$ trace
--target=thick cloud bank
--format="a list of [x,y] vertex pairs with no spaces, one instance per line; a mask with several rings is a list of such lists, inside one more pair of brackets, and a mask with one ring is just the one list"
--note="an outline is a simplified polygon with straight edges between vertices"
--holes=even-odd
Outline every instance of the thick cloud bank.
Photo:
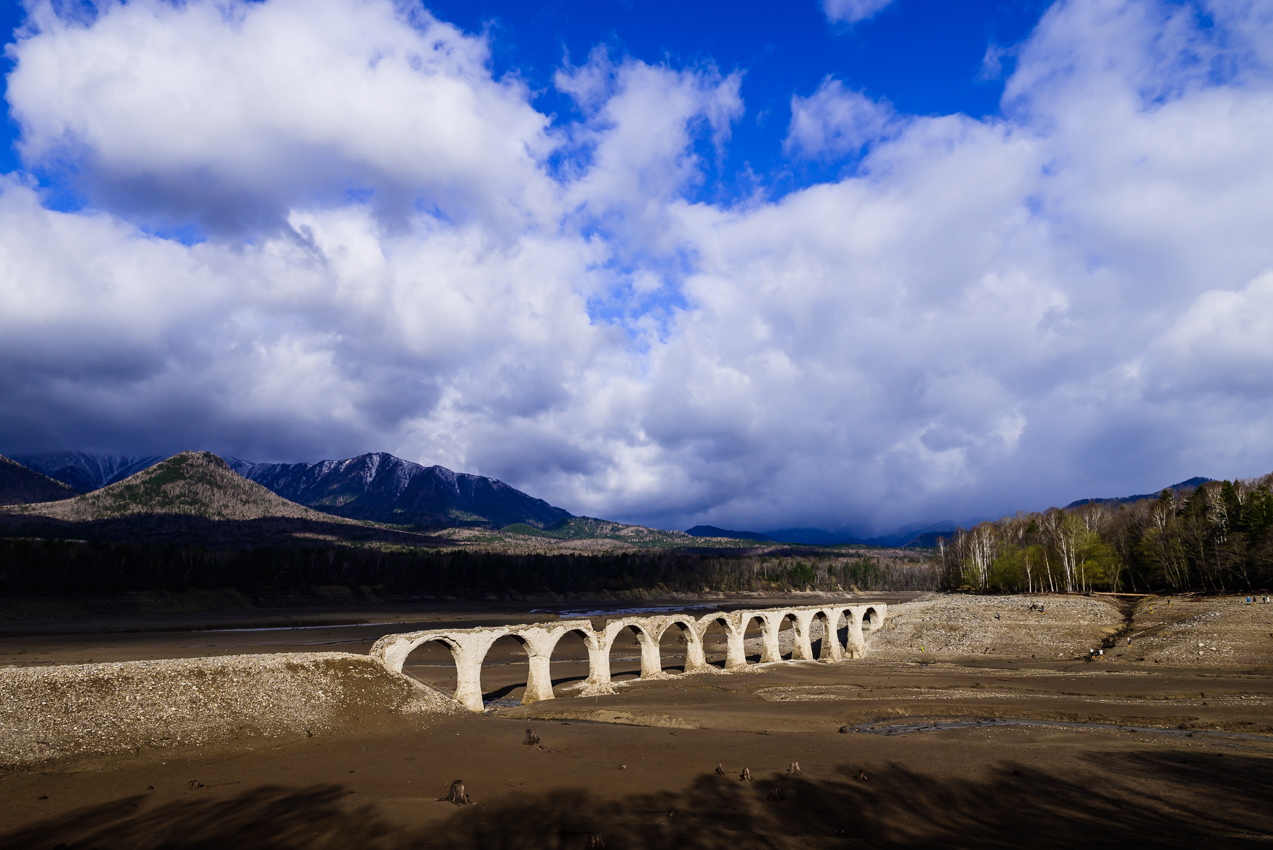
[[[684,528],[698,522],[744,527],[816,524],[873,530],[919,518],[964,517],[1159,486],[1191,475],[1251,475],[1273,469],[1273,15],[1266,3],[1058,2],[1019,51],[1000,118],[901,115],[830,78],[809,98],[793,97],[788,157],[844,164],[843,179],[728,206],[689,201],[745,112],[738,78],[707,66],[655,66],[598,52],[555,78],[584,116],[569,124],[540,113],[518,78],[492,78],[485,41],[390,0],[269,0],[263,3],[138,0],[82,8],[37,2],[16,46],[8,96],[27,170],[0,183],[0,446],[11,452],[71,448],[157,453],[201,446],[262,461],[312,460],[378,450],[500,478],[575,512]],[[58,211],[32,174],[83,199],[72,211]],[[883,3],[827,3],[846,21]]]

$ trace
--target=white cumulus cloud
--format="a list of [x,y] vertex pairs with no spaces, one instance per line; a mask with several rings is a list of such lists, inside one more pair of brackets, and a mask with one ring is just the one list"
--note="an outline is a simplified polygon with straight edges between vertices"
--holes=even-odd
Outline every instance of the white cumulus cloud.
[[851,24],[872,17],[890,4],[894,0],[823,0],[822,5],[823,10],[829,20],[833,22],[842,22]]
[[827,77],[813,94],[806,99],[794,94],[791,101],[792,117],[784,147],[790,153],[812,158],[837,157],[854,154],[868,144],[877,141],[893,130],[898,121],[890,104],[868,98],[863,93],[849,90],[838,80]]
[[[553,121],[514,77],[494,78],[485,40],[388,0],[268,0],[264,2],[100,3],[89,17],[59,17],[60,6],[35,2],[8,82],[26,170],[0,183],[0,450],[172,451],[198,446],[260,460],[309,460],[379,450],[501,478],[578,513],[682,527],[701,522],[738,527],[840,526],[875,532],[916,519],[963,518],[1160,486],[1193,475],[1252,475],[1273,469],[1269,386],[1273,197],[1273,23],[1251,3],[1191,4],[1139,0],[1072,0],[1054,5],[1020,48],[1000,116],[902,116],[829,77],[811,97],[794,97],[786,151],[795,158],[859,157],[852,174],[779,195],[766,187],[739,203],[691,201],[745,112],[738,75],[593,53],[583,65],[563,67],[554,84],[580,104],[580,121]],[[35,178],[62,181],[85,197],[82,210],[53,210]],[[164,234],[194,223],[207,238],[192,245]]]
[[449,215],[538,224],[552,218],[555,187],[543,177],[538,162],[552,147],[547,118],[530,107],[520,82],[490,78],[487,45],[428,15],[385,0],[276,0],[260,3],[101,2],[91,24],[60,18],[49,3],[34,3],[30,16],[33,33],[17,46],[18,66],[8,79],[11,114],[22,126],[21,152],[28,165],[54,169],[71,164],[78,183],[94,203],[120,214],[145,216],[162,223],[192,218],[212,228],[236,230],[279,223],[293,204],[343,201],[350,191],[374,191],[378,203],[408,212],[420,203]]

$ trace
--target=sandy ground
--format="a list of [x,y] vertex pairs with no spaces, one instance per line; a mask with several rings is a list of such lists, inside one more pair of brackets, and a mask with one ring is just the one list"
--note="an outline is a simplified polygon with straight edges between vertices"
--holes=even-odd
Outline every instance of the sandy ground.
[[[740,674],[703,674],[623,685],[613,697],[565,698],[524,707],[514,704],[525,670],[511,651],[484,672],[484,689],[495,702],[485,715],[415,715],[393,711],[357,717],[312,737],[293,731],[214,746],[175,746],[129,756],[75,759],[0,773],[0,845],[7,848],[326,847],[585,848],[594,834],[608,847],[796,847],[1269,846],[1273,827],[1266,791],[1273,785],[1273,609],[1227,599],[1119,600],[1043,597],[936,597],[896,607],[863,661],[764,665]],[[474,806],[438,802],[455,779],[463,779]],[[564,657],[553,668],[559,692],[579,676]],[[442,666],[419,662],[416,676],[445,680]],[[1089,662],[1087,650],[1104,642],[1105,657]],[[523,745],[527,727],[537,730],[539,746]]]

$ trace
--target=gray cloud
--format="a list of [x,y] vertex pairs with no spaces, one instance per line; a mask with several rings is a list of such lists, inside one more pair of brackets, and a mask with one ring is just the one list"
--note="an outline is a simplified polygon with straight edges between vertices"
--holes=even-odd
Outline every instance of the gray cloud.
[[[1077,0],[1055,6],[1020,50],[1001,118],[895,116],[831,81],[795,106],[789,152],[827,158],[863,155],[852,177],[734,206],[687,202],[684,191],[704,177],[695,142],[724,144],[743,109],[737,76],[613,59],[602,52],[557,79],[585,108],[581,123],[554,131],[517,84],[491,79],[485,43],[423,15],[408,20],[390,2],[138,3],[105,6],[93,24],[65,23],[37,3],[8,88],[30,168],[69,163],[82,173],[94,205],[80,213],[49,210],[27,177],[9,174],[0,185],[0,450],[90,449],[138,454],[202,447],[256,460],[312,460],[377,450],[501,478],[575,512],[673,526],[778,527],[806,523],[873,531],[916,519],[984,515],[1160,486],[1193,475],[1253,475],[1273,468],[1269,389],[1273,197],[1273,32],[1237,4],[1213,6],[1214,28],[1198,28],[1187,5]],[[209,240],[193,246],[147,233],[145,226],[193,219],[213,227]],[[174,87],[201,95],[173,109]],[[567,151],[565,178],[547,159]]]

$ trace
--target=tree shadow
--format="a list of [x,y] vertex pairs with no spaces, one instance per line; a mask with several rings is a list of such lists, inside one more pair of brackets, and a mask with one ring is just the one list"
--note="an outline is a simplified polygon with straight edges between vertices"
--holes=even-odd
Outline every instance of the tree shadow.
[[64,841],[71,848],[260,848],[276,850],[317,846],[394,850],[411,847],[484,848],[585,848],[590,834],[601,835],[608,849],[685,847],[742,850],[790,845],[835,847],[865,844],[880,848],[1071,846],[1244,847],[1273,838],[1273,819],[1266,805],[1265,790],[1273,785],[1273,760],[1257,756],[1167,752],[1093,753],[1088,768],[1066,776],[1022,764],[1001,762],[986,779],[937,778],[884,764],[844,764],[830,776],[755,775],[755,782],[741,783],[733,771],[728,776],[702,775],[688,788],[606,799],[582,789],[528,795],[504,805],[483,804],[481,782],[470,782],[468,789],[477,805],[456,810],[439,824],[412,830],[396,829],[380,817],[372,803],[353,804],[349,791],[335,784],[296,789],[261,787],[222,801],[188,799],[138,811],[139,797],[131,797],[1,834],[0,844],[12,850],[47,850]]

